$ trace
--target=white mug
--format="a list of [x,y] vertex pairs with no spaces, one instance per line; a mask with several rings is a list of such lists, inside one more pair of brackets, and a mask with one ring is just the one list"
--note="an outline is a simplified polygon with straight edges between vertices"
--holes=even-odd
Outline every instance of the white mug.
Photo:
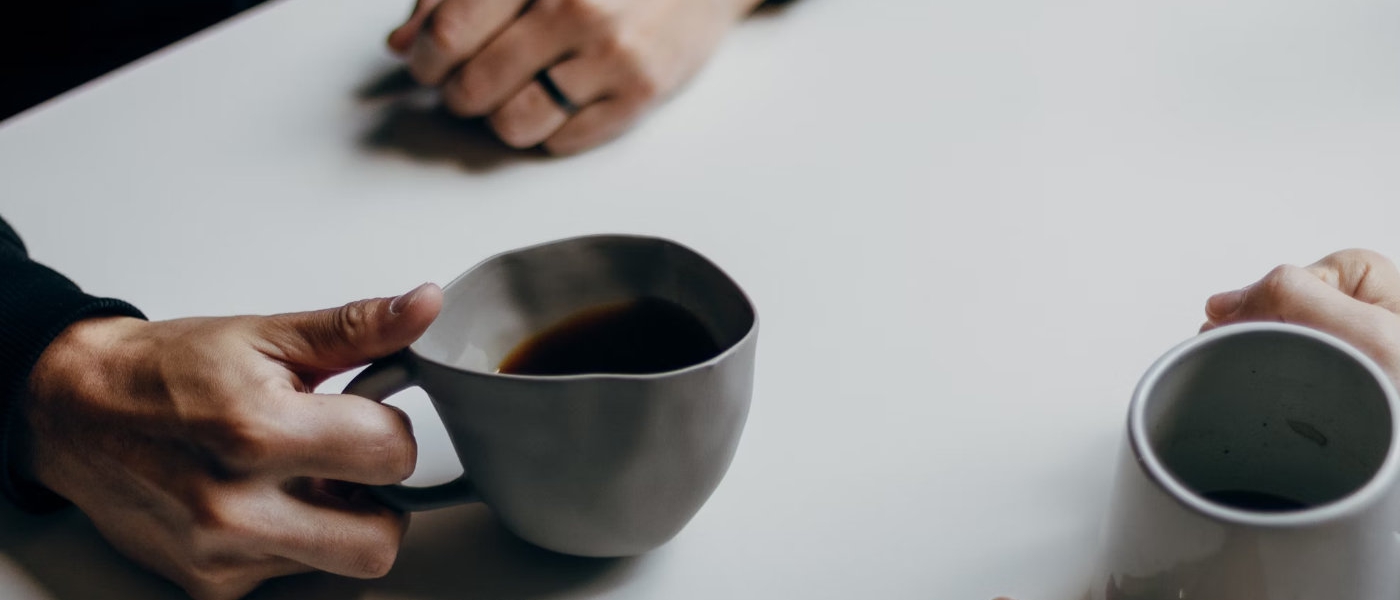
[[1393,383],[1371,359],[1337,338],[1305,327],[1280,323],[1248,323],[1217,328],[1178,345],[1149,368],[1132,397],[1124,446],[1091,595],[1093,600],[1394,600],[1400,597],[1400,500],[1396,485],[1400,459],[1400,411]]

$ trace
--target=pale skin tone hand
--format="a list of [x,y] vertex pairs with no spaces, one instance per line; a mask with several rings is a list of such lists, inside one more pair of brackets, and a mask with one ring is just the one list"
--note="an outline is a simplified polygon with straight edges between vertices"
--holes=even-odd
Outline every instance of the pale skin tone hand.
[[[1254,321],[1286,322],[1305,326],[1331,334],[1351,344],[1374,360],[1395,382],[1400,383],[1400,271],[1391,260],[1373,251],[1353,249],[1333,253],[1306,267],[1283,265],[1276,267],[1258,281],[1239,289],[1213,295],[1207,300],[1205,309],[1207,320],[1200,330],[1205,331],[1229,324]],[[1003,597],[995,600],[1013,600]]]
[[[453,113],[468,117],[483,117],[506,144],[521,148],[540,145],[554,154],[568,154],[591,148],[620,134],[643,113],[676,90],[699,70],[725,33],[736,22],[755,8],[760,0],[419,0],[410,18],[389,36],[389,47],[404,56],[414,77],[424,85],[441,87],[444,104]],[[545,68],[561,92],[581,110],[570,116],[553,101],[534,77]]]
[[264,317],[203,318],[150,322],[127,318],[92,318],[69,327],[43,354],[31,376],[30,395],[22,410],[28,426],[26,476],[73,502],[117,550],[176,583],[198,600],[240,598],[269,578],[314,570],[361,578],[382,577],[392,566],[409,519],[372,499],[362,486],[397,483],[412,473],[417,452],[406,417],[395,409],[355,396],[310,393],[327,377],[402,349],[422,334],[441,308],[441,291],[430,283],[395,299],[364,300],[331,310]]
[[1227,324],[1249,321],[1281,321],[1310,327],[1333,335],[1351,344],[1374,360],[1395,382],[1400,383],[1400,270],[1387,258],[1373,251],[1352,249],[1334,253],[1307,267],[1285,265],[1275,268],[1257,282],[1238,290],[1217,294],[1208,299],[1206,306],[1207,321],[1202,327],[1203,331]]

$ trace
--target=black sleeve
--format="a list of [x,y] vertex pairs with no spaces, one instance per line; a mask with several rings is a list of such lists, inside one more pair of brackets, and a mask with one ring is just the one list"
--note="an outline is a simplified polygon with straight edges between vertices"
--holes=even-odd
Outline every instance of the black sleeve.
[[85,294],[72,282],[58,273],[29,259],[26,249],[17,234],[4,220],[0,218],[0,493],[24,511],[38,512],[63,506],[62,500],[46,490],[17,476],[14,462],[24,420],[18,416],[18,408],[28,394],[28,382],[31,371],[44,350],[68,325],[88,317],[117,315],[145,318],[138,309],[122,301],[95,297]]

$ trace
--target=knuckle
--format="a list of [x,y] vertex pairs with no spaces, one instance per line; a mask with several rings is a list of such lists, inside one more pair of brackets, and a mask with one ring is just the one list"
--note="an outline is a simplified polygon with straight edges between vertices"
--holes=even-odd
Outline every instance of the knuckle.
[[459,116],[468,117],[476,117],[485,114],[486,108],[483,90],[488,89],[491,84],[491,76],[478,66],[469,65],[461,70],[444,89],[444,101],[449,111]]
[[203,554],[191,558],[189,562],[189,577],[197,586],[203,589],[217,589],[223,587],[228,581],[228,570],[221,565],[219,560],[215,559],[213,554]]
[[389,409],[383,408],[380,416],[368,417],[363,429],[366,433],[364,441],[367,451],[380,458],[387,475],[392,476],[395,482],[403,481],[413,474],[416,468],[417,454],[416,445],[400,418]]
[[1260,288],[1266,298],[1276,301],[1285,301],[1295,295],[1304,278],[1309,276],[1305,270],[1293,265],[1279,265],[1270,271],[1260,282]]
[[1328,258],[1334,260],[1345,262],[1377,262],[1388,261],[1388,258],[1376,251],[1362,248],[1348,248],[1330,254]]
[[440,76],[433,69],[428,61],[415,55],[409,59],[408,65],[408,70],[412,78],[420,84],[426,86],[434,86],[439,84]]
[[183,580],[182,585],[192,598],[199,600],[230,600],[238,598],[249,588],[253,587],[257,582],[249,582],[240,574],[217,561],[206,559],[195,561],[191,571]]
[[631,96],[646,100],[654,99],[663,92],[665,86],[661,77],[648,66],[646,50],[638,43],[628,38],[615,36],[605,40],[602,51],[607,60],[613,65],[616,72],[623,74],[626,90]]
[[630,91],[632,96],[643,102],[651,101],[656,99],[662,94],[664,86],[658,78],[649,73],[643,72],[639,72],[632,79],[630,83]]
[[1274,288],[1284,284],[1289,278],[1290,269],[1296,268],[1293,265],[1281,264],[1270,269],[1261,280],[1261,284],[1270,288]]
[[600,0],[556,0],[549,3],[548,9],[558,17],[578,27],[593,29],[612,24],[613,14],[606,3]]
[[358,301],[341,306],[334,311],[332,321],[334,330],[326,333],[331,339],[362,339],[371,332],[373,312],[370,303],[366,301]]
[[467,116],[464,99],[465,94],[460,75],[456,75],[443,85],[441,91],[442,102],[447,111],[452,114],[458,116]]
[[216,600],[233,599],[243,596],[262,581],[250,575],[244,564],[231,553],[231,549],[245,547],[254,534],[247,514],[239,514],[236,503],[209,487],[201,488],[200,500],[190,505],[190,525],[179,539],[186,551],[174,561],[171,577],[194,598]]
[[391,455],[391,462],[396,478],[400,481],[406,480],[416,472],[416,447],[412,445],[403,445],[399,451]]
[[196,567],[201,566],[210,557],[219,555],[220,551],[229,541],[245,537],[247,533],[246,526],[236,513],[227,503],[207,499],[191,506],[191,517],[194,527],[191,546],[196,550],[194,557]]
[[352,559],[351,569],[355,576],[363,578],[379,578],[388,574],[396,561],[399,543],[399,539],[397,535],[364,548],[357,552]]
[[518,112],[503,110],[495,112],[490,120],[490,125],[500,139],[508,145],[517,148],[525,148],[533,145],[537,142],[524,119]]
[[637,58],[633,53],[632,47],[618,31],[611,31],[597,42],[597,53],[614,65],[614,69],[624,69],[631,70],[637,66]]
[[423,30],[427,40],[434,48],[446,54],[452,54],[459,50],[461,35],[465,25],[461,13],[450,9],[450,4],[435,11],[428,17]]
[[362,558],[358,567],[365,578],[379,578],[387,575],[392,568],[396,558],[396,554],[391,554],[381,550],[377,550],[369,553]]
[[242,416],[217,421],[204,427],[208,442],[214,449],[221,466],[238,474],[254,471],[265,465],[277,455],[278,441],[282,435],[278,432],[279,427],[269,420]]
[[1351,248],[1332,253],[1323,259],[1322,263],[1334,267],[1338,272],[1345,273],[1363,274],[1374,268],[1394,269],[1394,263],[1386,256],[1374,250],[1359,248]]

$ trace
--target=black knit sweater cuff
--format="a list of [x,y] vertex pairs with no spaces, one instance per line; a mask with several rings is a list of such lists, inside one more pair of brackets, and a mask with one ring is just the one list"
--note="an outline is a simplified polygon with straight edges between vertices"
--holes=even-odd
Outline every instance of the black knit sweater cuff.
[[30,374],[46,347],[70,325],[82,319],[104,316],[125,316],[145,318],[137,308],[118,300],[93,297],[82,292],[66,278],[38,264],[27,263],[0,283],[0,390],[3,394],[3,409],[0,413],[0,492],[18,508],[31,512],[46,512],[65,506],[67,502],[36,483],[24,480],[17,465],[26,447],[27,426],[21,410],[28,399]]

